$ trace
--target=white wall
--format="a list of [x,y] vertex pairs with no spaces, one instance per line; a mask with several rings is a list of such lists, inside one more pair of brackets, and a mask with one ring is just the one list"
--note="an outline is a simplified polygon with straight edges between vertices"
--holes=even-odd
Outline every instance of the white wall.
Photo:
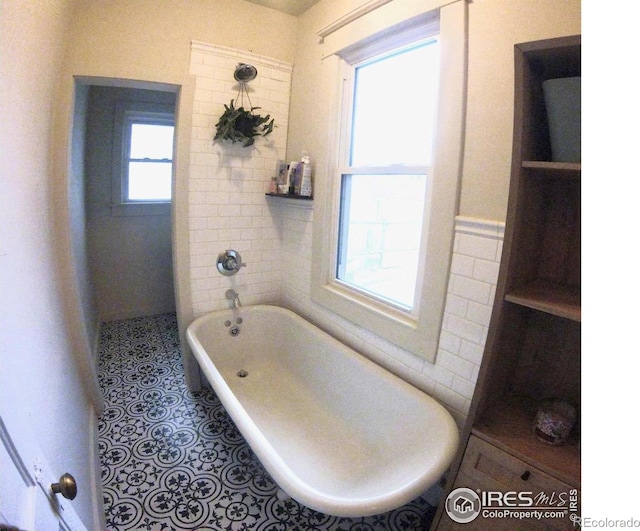
[[581,33],[581,0],[478,0],[469,4],[469,52],[467,118],[463,176],[460,209],[462,215],[486,219],[505,220],[508,195],[508,180],[510,173],[513,121],[513,44]]
[[0,132],[0,171],[3,187],[0,197],[0,224],[2,228],[0,255],[0,401],[23,418],[39,445],[54,473],[71,472],[82,487],[73,505],[88,529],[100,529],[100,521],[92,509],[92,496],[96,496],[94,449],[96,414],[88,392],[91,376],[83,371],[87,366],[87,358],[72,319],[79,308],[70,306],[69,294],[75,289],[68,274],[70,267],[69,218],[61,211],[52,164],[53,140],[60,64],[64,58],[66,39],[74,3],[66,0],[50,0],[35,3],[6,0],[0,4],[0,109],[3,122]]
[[[95,301],[95,296],[90,273],[90,259],[87,252],[87,217],[85,198],[86,194],[85,177],[85,154],[86,142],[85,127],[88,99],[88,88],[78,86],[75,95],[73,126],[71,141],[70,187],[68,192],[69,210],[69,223],[71,246],[72,268],[74,272],[76,289],[79,301],[79,311],[88,348],[96,348],[99,330],[99,324]],[[93,365],[95,378],[97,379],[97,359]]]

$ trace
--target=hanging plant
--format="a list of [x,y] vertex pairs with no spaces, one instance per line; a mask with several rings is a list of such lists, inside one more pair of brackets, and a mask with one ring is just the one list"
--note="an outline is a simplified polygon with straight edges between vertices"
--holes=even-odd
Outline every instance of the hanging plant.
[[[229,140],[242,143],[244,147],[253,146],[256,136],[266,136],[271,133],[274,127],[274,120],[268,115],[262,116],[253,112],[261,108],[252,106],[246,84],[257,77],[257,70],[252,64],[240,63],[235,67],[234,78],[239,84],[238,94],[235,101],[240,100],[240,106],[236,109],[233,98],[229,106],[225,105],[225,110],[216,125],[216,133],[213,140]],[[248,111],[244,106],[244,98],[245,94],[249,103]]]
[[266,136],[271,133],[274,127],[274,120],[268,114],[265,117],[255,113],[261,107],[251,107],[247,110],[242,106],[235,108],[233,98],[229,105],[224,104],[225,110],[216,124],[216,133],[213,139],[214,142],[219,140],[223,141],[228,140],[241,143],[245,147],[253,145],[256,136]]

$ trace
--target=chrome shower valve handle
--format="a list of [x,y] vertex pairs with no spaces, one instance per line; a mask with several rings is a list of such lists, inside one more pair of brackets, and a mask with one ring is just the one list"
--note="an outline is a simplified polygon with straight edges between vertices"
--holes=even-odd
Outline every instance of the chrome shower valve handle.
[[225,250],[218,255],[217,260],[217,268],[220,273],[226,276],[230,276],[236,274],[242,267],[246,267],[246,264],[242,262],[242,258],[238,252],[234,250]]

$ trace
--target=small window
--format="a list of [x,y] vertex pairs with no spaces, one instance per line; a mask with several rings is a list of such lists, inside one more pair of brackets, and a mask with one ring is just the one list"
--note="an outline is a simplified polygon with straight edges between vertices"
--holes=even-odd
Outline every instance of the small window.
[[124,171],[123,202],[171,202],[172,162],[174,129],[172,117],[141,115],[134,113],[127,113],[126,122],[127,154]]
[[114,127],[113,175],[112,184],[112,216],[170,215],[172,196],[174,137],[175,130],[174,115],[174,106],[169,104],[122,100],[117,102]]

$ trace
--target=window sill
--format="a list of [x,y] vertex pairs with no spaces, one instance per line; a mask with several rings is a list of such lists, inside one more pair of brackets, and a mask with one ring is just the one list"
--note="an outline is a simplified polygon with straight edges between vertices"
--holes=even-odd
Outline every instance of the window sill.
[[338,280],[334,280],[324,286],[324,290],[329,294],[336,296],[357,306],[371,315],[375,314],[380,318],[392,323],[406,327],[407,330],[415,331],[417,328],[418,318],[409,311],[404,310],[365,294],[359,292],[358,290],[352,289]]
[[435,359],[441,320],[423,324],[418,317],[382,304],[344,288],[335,282],[329,282],[323,285],[312,283],[311,294],[311,299],[334,313],[388,341],[394,345],[432,363]]
[[111,205],[111,215],[114,217],[137,216],[171,216],[171,202],[164,202],[162,203],[124,203]]

